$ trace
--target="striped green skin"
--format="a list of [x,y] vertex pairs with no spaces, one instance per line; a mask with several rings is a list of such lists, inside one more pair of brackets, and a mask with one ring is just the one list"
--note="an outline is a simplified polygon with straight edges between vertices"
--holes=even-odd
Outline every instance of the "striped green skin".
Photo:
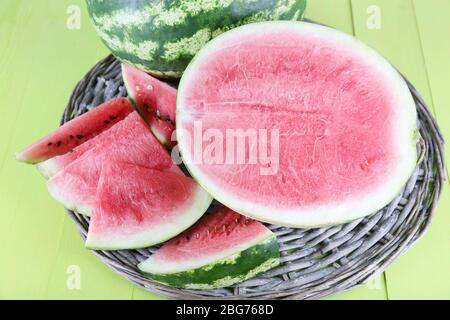
[[148,277],[163,284],[179,288],[194,289],[210,289],[227,287],[254,277],[259,274],[268,270],[280,264],[279,246],[275,234],[259,243],[245,250],[211,264],[195,269],[182,272],[167,274],[143,273]]
[[195,54],[212,38],[232,28],[248,23],[271,20],[301,20],[306,6],[306,0],[86,0],[89,12],[97,32],[113,54],[123,62],[127,63],[156,76],[167,78],[179,78]]

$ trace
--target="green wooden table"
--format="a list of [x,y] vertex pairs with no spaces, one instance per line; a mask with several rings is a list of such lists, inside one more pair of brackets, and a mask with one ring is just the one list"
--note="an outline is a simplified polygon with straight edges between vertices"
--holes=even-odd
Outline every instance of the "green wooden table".
[[[153,299],[162,297],[145,292],[111,271],[84,247],[75,227],[63,210],[47,193],[45,182],[34,168],[14,161],[15,152],[56,127],[63,109],[75,84],[96,61],[107,55],[108,51],[97,37],[90,23],[83,0],[0,0],[0,87],[2,100],[0,110],[0,299]],[[450,136],[450,0],[309,0],[307,17],[335,27],[356,36],[378,50],[400,69],[420,90],[438,121],[448,141]],[[337,295],[330,299],[450,299],[450,186],[448,182],[434,220],[427,234],[406,254],[399,259],[381,276],[349,292]],[[450,150],[445,155],[450,163]]]

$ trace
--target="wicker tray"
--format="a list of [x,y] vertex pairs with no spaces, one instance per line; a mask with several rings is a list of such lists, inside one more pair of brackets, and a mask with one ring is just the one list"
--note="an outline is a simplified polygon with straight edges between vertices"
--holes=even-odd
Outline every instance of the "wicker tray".
[[[244,298],[263,299],[315,299],[347,290],[361,284],[369,278],[382,272],[397,258],[402,254],[425,232],[429,225],[446,177],[443,150],[443,137],[423,100],[415,88],[408,82],[409,87],[414,97],[419,117],[419,127],[422,138],[417,147],[420,155],[417,167],[401,194],[387,206],[378,212],[347,224],[324,228],[308,229],[298,229],[267,225],[278,237],[281,254],[281,265],[258,277],[229,288],[210,290],[189,290],[173,288],[159,284],[142,276],[136,266],[154,252],[157,247],[135,250],[105,251],[93,251],[106,264],[115,271],[146,290],[174,298],[199,299],[211,298],[232,299]],[[121,75],[120,64],[114,57],[110,56],[97,64],[77,85],[64,112],[61,123],[68,121],[105,101],[115,97],[126,96],[126,92]],[[85,240],[89,224],[89,218],[68,210],[69,215],[77,225],[81,235]]]

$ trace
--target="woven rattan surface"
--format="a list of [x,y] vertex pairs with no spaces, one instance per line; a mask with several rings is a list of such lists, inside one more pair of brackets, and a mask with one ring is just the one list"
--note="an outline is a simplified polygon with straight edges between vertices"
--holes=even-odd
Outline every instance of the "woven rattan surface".
[[[347,290],[361,284],[369,278],[385,270],[391,263],[408,249],[426,230],[429,225],[441,192],[445,178],[445,168],[443,152],[443,137],[423,100],[415,88],[408,82],[412,94],[416,103],[419,119],[418,124],[422,138],[417,146],[420,156],[416,169],[401,194],[382,210],[364,218],[345,224],[331,227],[311,229],[296,229],[271,225],[267,225],[277,236],[280,245],[281,257],[281,265],[258,277],[229,288],[203,291],[178,289],[159,284],[141,275],[136,265],[151,255],[157,247],[135,250],[105,251],[93,251],[109,267],[146,290],[175,298],[197,299],[212,298],[234,299],[243,298],[266,299],[315,299]],[[62,118],[63,123],[111,98],[127,95],[121,75],[119,62],[110,55],[94,67],[77,85]],[[81,235],[85,240],[89,224],[89,218],[68,210],[70,216],[77,225]]]

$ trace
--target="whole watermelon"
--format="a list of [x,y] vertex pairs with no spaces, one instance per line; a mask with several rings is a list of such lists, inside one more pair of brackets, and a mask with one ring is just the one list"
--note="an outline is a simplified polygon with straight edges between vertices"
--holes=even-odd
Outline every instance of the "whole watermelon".
[[172,78],[180,77],[190,61],[205,43],[214,37],[232,28],[248,23],[271,20],[298,20],[302,18],[306,5],[306,0],[87,0],[88,9],[97,32],[115,56],[122,61],[159,77]]

